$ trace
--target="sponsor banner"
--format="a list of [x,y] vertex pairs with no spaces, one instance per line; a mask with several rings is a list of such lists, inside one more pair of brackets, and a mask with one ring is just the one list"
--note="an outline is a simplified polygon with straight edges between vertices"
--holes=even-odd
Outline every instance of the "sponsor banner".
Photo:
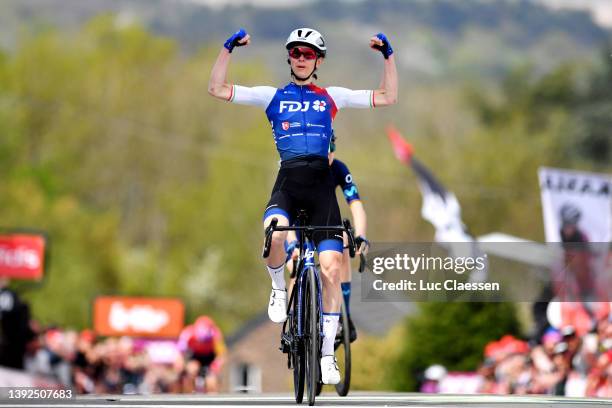
[[96,298],[94,305],[94,329],[99,335],[108,336],[118,336],[125,335],[130,336],[175,338],[179,336],[184,324],[184,305],[180,300],[171,298],[151,298],[129,297],[110,296]]
[[380,302],[414,301],[459,302],[532,302],[538,300],[541,294],[550,287],[556,297],[564,302],[598,301],[607,302],[612,301],[612,265],[589,262],[595,255],[608,250],[608,244],[567,243],[562,245],[555,243],[542,244],[527,242],[492,242],[487,244],[487,252],[474,251],[471,242],[455,242],[451,243],[372,243],[367,258],[366,268],[361,278],[361,293],[363,301]]
[[39,234],[23,233],[9,233],[0,235],[0,276],[16,279],[31,280],[40,280],[44,277],[45,260],[46,240],[44,236]]
[[583,172],[549,168],[539,168],[539,174],[546,241],[551,242],[610,242],[612,238],[612,175]]
[[439,381],[439,393],[444,394],[476,394],[480,389],[484,381],[480,375],[474,372],[451,372]]

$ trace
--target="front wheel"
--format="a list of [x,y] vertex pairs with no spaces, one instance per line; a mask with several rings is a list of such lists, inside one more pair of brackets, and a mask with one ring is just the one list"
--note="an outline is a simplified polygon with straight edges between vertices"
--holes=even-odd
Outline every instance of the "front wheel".
[[[291,351],[291,361],[293,369],[294,393],[296,403],[301,404],[303,399],[304,390],[305,370],[305,361],[304,348],[302,343],[298,341],[298,344],[293,345],[295,349]],[[297,329],[292,326],[293,332],[294,340],[297,336]]]
[[306,362],[306,383],[308,391],[308,401],[310,406],[314,405],[320,376],[320,327],[318,297],[318,289],[315,275],[315,271],[313,267],[309,267],[307,271],[307,282],[305,290],[305,317],[304,324],[305,334],[304,339]]

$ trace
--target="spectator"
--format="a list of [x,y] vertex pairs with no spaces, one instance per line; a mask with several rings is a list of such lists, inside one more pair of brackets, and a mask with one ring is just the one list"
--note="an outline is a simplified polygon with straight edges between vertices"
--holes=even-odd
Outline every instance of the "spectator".
[[567,326],[560,330],[548,327],[539,343],[530,348],[524,342],[505,335],[501,340],[489,343],[485,349],[485,361],[478,370],[482,380],[480,393],[549,394],[579,397],[583,396],[604,397],[612,397],[612,314],[604,315],[597,313],[593,332],[581,335],[573,326]]
[[424,375],[424,381],[420,389],[420,392],[429,393],[439,393],[439,384],[442,379],[446,376],[447,372],[443,366],[437,364],[429,367],[425,370]]
[[15,292],[8,288],[10,280],[5,277],[0,277],[0,365],[16,369],[24,369],[24,359],[26,352],[26,345],[31,341],[33,334],[29,326],[29,308],[27,304],[23,303]]

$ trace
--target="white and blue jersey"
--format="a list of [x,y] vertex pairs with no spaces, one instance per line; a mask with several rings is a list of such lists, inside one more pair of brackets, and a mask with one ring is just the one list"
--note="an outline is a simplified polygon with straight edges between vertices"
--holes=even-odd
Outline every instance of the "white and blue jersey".
[[351,90],[346,88],[334,87],[322,88],[312,84],[300,86],[294,83],[290,83],[281,89],[266,86],[248,87],[234,85],[229,99],[233,103],[259,106],[265,109],[266,114],[271,125],[275,143],[282,161],[309,156],[315,156],[327,158],[332,131],[332,123],[338,110],[345,107],[360,108],[374,107],[373,90]]
[[[302,209],[306,210],[312,225],[341,225],[341,217],[334,191],[335,187],[331,170],[328,163],[328,155],[332,132],[332,123],[338,110],[346,107],[361,108],[374,107],[374,91],[364,90],[357,91],[339,87],[321,88],[311,84],[301,86],[292,82],[281,89],[266,86],[248,87],[233,85],[228,100],[235,103],[258,106],[264,109],[272,128],[272,132],[277,149],[281,158],[281,166],[270,199],[264,212],[264,219],[278,213],[292,222],[297,210]],[[343,252],[342,235],[331,231],[318,231],[313,234],[314,244],[319,252],[329,250]]]

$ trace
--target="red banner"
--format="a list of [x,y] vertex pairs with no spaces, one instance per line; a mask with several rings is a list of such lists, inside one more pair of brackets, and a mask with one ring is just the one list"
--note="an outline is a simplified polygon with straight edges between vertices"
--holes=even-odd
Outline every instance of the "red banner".
[[28,280],[39,280],[43,279],[46,242],[44,236],[40,235],[23,233],[8,234],[0,235],[0,276]]
[[397,159],[402,162],[408,165],[413,155],[413,149],[412,145],[405,140],[399,132],[399,131],[392,126],[387,126],[387,134],[392,146]]
[[180,300],[171,298],[149,298],[109,296],[96,298],[94,306],[94,329],[98,334],[106,336],[119,336],[124,335],[131,336],[176,338],[180,334],[184,323],[184,305]]

